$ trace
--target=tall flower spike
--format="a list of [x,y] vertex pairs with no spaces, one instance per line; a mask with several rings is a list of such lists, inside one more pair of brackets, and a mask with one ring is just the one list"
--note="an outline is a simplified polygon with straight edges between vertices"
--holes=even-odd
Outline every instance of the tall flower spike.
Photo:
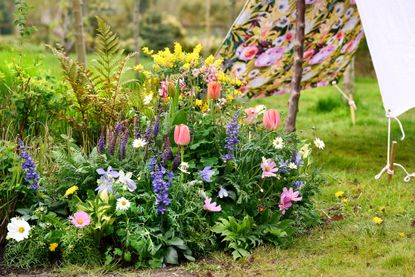
[[240,110],[236,111],[234,115],[230,121],[227,127],[227,136],[225,140],[226,143],[224,147],[227,151],[227,154],[226,154],[222,157],[225,162],[234,158],[234,154],[232,152],[236,149],[235,146],[240,143],[238,136],[240,128],[240,126],[238,122],[240,111],[238,111]]
[[137,112],[135,117],[134,118],[134,138],[137,139],[140,137],[140,116],[139,112]]
[[102,154],[104,151],[105,147],[105,143],[104,128],[101,129],[101,134],[99,140],[98,139],[98,144],[97,149],[98,147],[98,153]]
[[126,127],[124,131],[124,135],[120,145],[120,160],[124,160],[126,156],[126,148],[128,143],[129,131],[128,127]]
[[23,161],[21,165],[21,167],[24,172],[26,176],[25,176],[24,180],[29,183],[29,187],[36,190],[39,188],[40,175],[37,172],[36,166],[32,159],[32,158],[27,151],[27,147],[21,139],[18,140],[20,154],[19,158],[23,159]]

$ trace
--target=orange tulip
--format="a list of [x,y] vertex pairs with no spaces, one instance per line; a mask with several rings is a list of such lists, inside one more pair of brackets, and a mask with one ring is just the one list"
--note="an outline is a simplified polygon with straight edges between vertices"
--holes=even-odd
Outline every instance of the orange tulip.
[[220,98],[221,94],[221,84],[217,82],[210,82],[208,85],[208,90],[207,94],[208,98],[214,100]]
[[271,109],[264,112],[263,123],[265,128],[271,131],[271,130],[275,130],[279,127],[280,121],[280,116],[278,111],[276,110]]
[[185,124],[175,125],[174,136],[174,140],[177,145],[180,145],[184,146],[189,144],[190,142],[190,132],[188,126],[184,125]]

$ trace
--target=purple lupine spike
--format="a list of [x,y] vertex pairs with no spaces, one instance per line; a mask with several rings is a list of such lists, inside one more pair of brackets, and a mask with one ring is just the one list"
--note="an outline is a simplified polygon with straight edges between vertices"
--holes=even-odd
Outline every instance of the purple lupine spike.
[[120,160],[124,160],[126,156],[126,147],[128,143],[129,131],[128,127],[126,127],[124,131],[124,135],[120,144],[120,152],[119,156]]
[[157,195],[156,199],[157,213],[163,214],[167,211],[167,207],[170,205],[170,200],[168,194],[168,190],[172,183],[173,173],[169,172],[161,165],[155,163],[152,170],[150,174],[152,181],[154,191]]
[[153,126],[151,122],[150,123],[148,127],[144,136],[145,140],[149,143],[152,135],[153,133]]
[[153,131],[154,137],[157,138],[159,132],[160,126],[160,118],[158,117],[155,123]]
[[111,139],[109,147],[109,152],[112,156],[114,154],[117,143],[118,138],[123,126],[123,122],[121,121],[119,121],[116,125],[112,134],[111,135]]
[[173,158],[173,154],[171,150],[171,145],[169,136],[166,136],[165,143],[165,148],[162,154],[162,164],[166,164],[165,163]]
[[240,128],[240,124],[238,122],[240,111],[236,111],[234,115],[230,121],[227,127],[227,136],[225,140],[226,143],[224,147],[227,151],[227,154],[226,154],[221,158],[225,161],[227,161],[234,158],[234,154],[232,152],[236,149],[235,146],[240,143],[238,136]]
[[134,138],[136,139],[140,138],[140,114],[137,112],[136,116],[134,118]]
[[173,161],[173,170],[177,169],[179,166],[181,162],[181,159],[180,152],[179,150],[176,156]]
[[32,159],[32,158],[27,151],[27,147],[21,139],[19,139],[18,142],[20,155],[19,158],[23,159],[23,161],[21,165],[21,167],[24,172],[26,176],[25,176],[24,180],[29,183],[29,187],[36,190],[40,188],[39,187],[40,176],[37,172],[36,166]]
[[105,143],[104,128],[103,129],[102,127],[101,132],[100,138],[99,138],[97,147],[98,153],[102,154],[104,152],[105,148]]

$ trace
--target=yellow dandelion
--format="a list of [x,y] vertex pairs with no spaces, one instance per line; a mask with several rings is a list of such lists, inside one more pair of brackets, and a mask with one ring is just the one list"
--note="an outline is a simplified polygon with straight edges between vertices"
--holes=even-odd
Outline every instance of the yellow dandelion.
[[402,238],[408,237],[407,236],[405,232],[404,232],[399,232],[399,236]]
[[349,200],[346,198],[345,198],[341,200],[343,203],[348,203]]
[[58,243],[52,243],[49,245],[49,249],[51,252],[55,252],[56,248],[58,247]]
[[383,219],[380,219],[382,218],[375,216],[377,217],[373,217],[372,221],[376,224],[379,225],[383,223]]
[[137,64],[139,65],[134,66],[134,70],[138,72],[143,71],[144,68],[142,64]]
[[65,193],[66,198],[67,197],[73,194],[79,189],[78,186],[74,185],[76,186],[73,186],[67,189]]
[[344,191],[337,191],[335,194],[336,197],[339,198],[343,197],[345,193]]

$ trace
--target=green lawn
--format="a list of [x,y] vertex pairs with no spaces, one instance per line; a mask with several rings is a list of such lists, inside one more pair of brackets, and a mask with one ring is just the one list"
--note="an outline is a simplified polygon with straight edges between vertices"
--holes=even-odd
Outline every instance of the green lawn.
[[[348,107],[333,87],[329,87],[307,91],[302,94],[298,119],[298,133],[303,137],[310,138],[319,137],[326,142],[326,150],[315,154],[315,163],[319,166],[327,181],[315,199],[316,204],[321,213],[323,224],[301,237],[288,249],[280,249],[269,246],[261,246],[250,258],[235,262],[228,255],[218,253],[194,263],[185,264],[179,267],[138,272],[143,275],[170,276],[174,273],[180,275],[200,273],[217,276],[250,276],[254,275],[275,276],[332,276],[340,274],[347,276],[402,276],[415,274],[415,229],[412,222],[415,218],[415,180],[409,183],[403,183],[403,173],[399,170],[390,184],[384,175],[379,182],[373,178],[386,163],[386,134],[387,122],[376,80],[358,79],[356,84],[357,120],[356,126],[352,126]],[[406,130],[407,140],[399,143],[397,159],[410,170],[415,170],[415,156],[413,150],[415,138],[415,110],[402,116],[402,122]],[[287,109],[288,95],[260,99],[253,102],[279,109],[284,117]],[[100,269],[89,269],[73,267],[56,268],[56,273],[67,274],[80,273],[96,275]],[[52,71],[56,71],[56,60],[49,55],[38,54],[45,57],[45,63],[49,65]],[[335,191],[344,191],[347,202],[343,202],[335,197]],[[400,138],[399,128],[393,123],[393,138]],[[380,226],[371,221],[376,215],[385,221]],[[121,272],[122,276],[129,274],[138,274],[127,270]],[[0,52],[0,61],[8,55]]]

